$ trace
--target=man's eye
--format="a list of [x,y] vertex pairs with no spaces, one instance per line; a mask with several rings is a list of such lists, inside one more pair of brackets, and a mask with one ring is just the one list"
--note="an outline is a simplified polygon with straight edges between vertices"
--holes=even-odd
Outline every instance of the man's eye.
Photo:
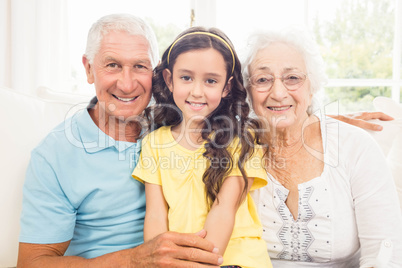
[[118,64],[114,63],[111,63],[107,64],[107,67],[110,68],[117,68],[118,66]]
[[141,65],[135,65],[134,67],[138,69],[148,69],[147,66]]

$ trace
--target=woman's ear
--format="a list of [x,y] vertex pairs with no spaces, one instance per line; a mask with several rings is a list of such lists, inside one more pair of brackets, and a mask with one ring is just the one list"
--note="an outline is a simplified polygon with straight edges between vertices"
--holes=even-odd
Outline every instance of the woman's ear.
[[169,69],[165,68],[162,72],[165,83],[170,91],[173,92],[172,81],[172,75]]
[[232,84],[233,76],[231,76],[225,86],[222,93],[222,98],[224,98],[230,93],[232,86]]
[[313,101],[314,95],[313,97],[313,92],[312,94],[310,90],[309,99],[309,106],[311,106]]

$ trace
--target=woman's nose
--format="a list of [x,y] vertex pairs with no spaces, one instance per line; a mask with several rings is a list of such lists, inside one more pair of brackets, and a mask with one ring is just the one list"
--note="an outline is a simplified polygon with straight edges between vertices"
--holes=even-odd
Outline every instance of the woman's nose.
[[288,91],[284,84],[283,83],[280,78],[276,78],[278,79],[275,79],[272,86],[270,90],[270,97],[276,100],[281,100],[287,97]]

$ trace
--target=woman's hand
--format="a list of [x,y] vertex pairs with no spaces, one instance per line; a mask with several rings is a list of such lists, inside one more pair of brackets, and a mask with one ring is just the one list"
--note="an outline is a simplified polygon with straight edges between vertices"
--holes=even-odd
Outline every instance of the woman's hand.
[[364,129],[376,131],[380,131],[384,128],[382,126],[371,122],[368,122],[368,120],[378,119],[382,121],[389,121],[395,119],[390,116],[381,112],[359,112],[355,113],[342,115],[328,115],[328,116],[333,118],[344,122]]

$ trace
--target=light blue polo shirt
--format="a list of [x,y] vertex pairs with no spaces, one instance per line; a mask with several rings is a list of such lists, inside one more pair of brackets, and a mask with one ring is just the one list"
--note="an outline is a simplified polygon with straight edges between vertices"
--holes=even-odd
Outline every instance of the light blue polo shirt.
[[144,185],[131,177],[132,172],[137,163],[140,151],[141,142],[133,143],[116,141],[101,131],[92,120],[87,110],[83,109],[58,126],[33,150],[30,163],[27,170],[23,193],[23,206],[21,220],[20,242],[45,244],[46,243],[58,243],[72,240],[66,254],[91,258],[123,249],[131,248],[143,243],[143,226],[145,214],[145,194]]

